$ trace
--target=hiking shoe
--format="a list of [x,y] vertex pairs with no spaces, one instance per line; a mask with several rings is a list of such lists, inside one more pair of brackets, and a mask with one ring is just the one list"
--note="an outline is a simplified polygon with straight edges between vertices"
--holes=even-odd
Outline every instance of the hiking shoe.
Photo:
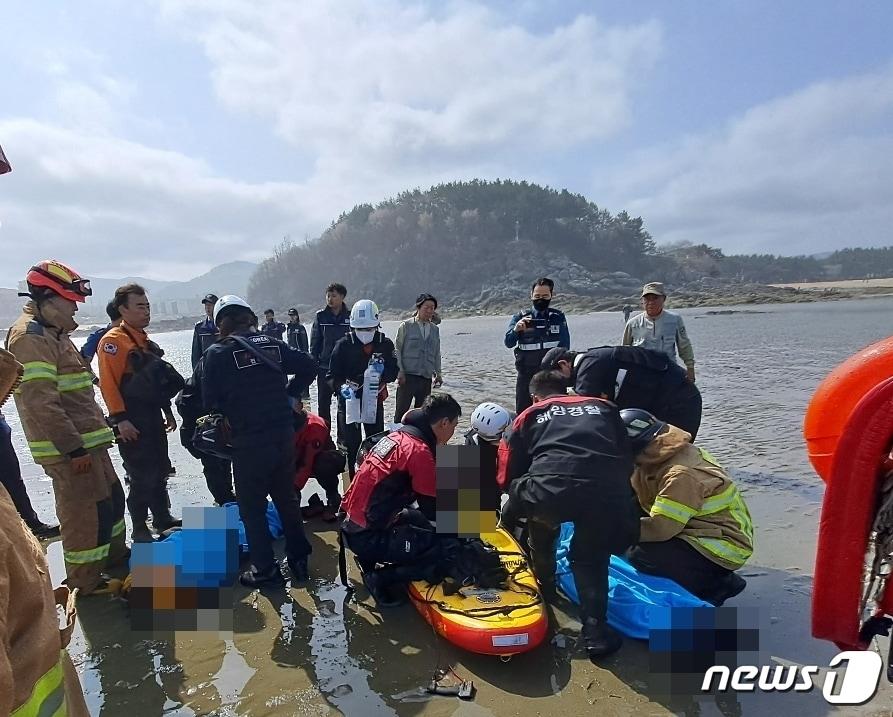
[[332,506],[328,504],[322,512],[320,516],[321,520],[328,523],[335,523],[338,519],[338,511],[341,509]]
[[242,585],[250,588],[273,587],[284,587],[285,583],[284,577],[278,564],[274,563],[271,567],[264,571],[259,571],[252,566],[252,569],[241,574],[239,580]]
[[40,540],[47,540],[59,537],[60,535],[60,527],[58,524],[54,525],[50,525],[39,521],[28,526],[34,536]]
[[288,564],[291,574],[293,583],[300,582],[305,582],[309,580],[309,572],[308,557],[301,557],[303,558],[289,559]]
[[581,633],[583,643],[590,661],[594,663],[603,658],[617,651],[623,644],[622,637],[604,621],[596,620],[588,620],[584,625]]
[[314,493],[308,500],[308,504],[301,509],[302,515],[304,519],[310,519],[321,515],[325,509],[323,504],[318,494]]
[[401,590],[399,585],[386,585],[377,571],[371,571],[363,575],[363,580],[366,587],[372,597],[380,608],[395,608],[403,605],[407,602],[405,591]]
[[140,524],[138,523],[133,526],[131,537],[132,543],[148,543],[155,542],[154,537],[145,523]]

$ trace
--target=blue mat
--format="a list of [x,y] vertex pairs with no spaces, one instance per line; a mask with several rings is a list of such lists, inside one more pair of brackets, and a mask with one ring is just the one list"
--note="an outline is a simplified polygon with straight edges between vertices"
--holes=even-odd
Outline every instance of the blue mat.
[[[648,639],[652,611],[673,607],[713,607],[709,604],[693,595],[672,580],[641,573],[621,558],[611,555],[609,570],[609,584],[608,623],[629,637]],[[556,576],[557,585],[572,602],[580,604],[568,558],[570,542],[573,535],[573,523],[562,524],[556,552],[557,563]]]

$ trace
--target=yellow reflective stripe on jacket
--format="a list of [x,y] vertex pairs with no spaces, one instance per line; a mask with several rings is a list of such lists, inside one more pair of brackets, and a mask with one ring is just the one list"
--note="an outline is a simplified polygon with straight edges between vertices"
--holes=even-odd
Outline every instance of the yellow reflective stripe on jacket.
[[84,444],[84,448],[88,450],[106,444],[114,443],[114,434],[111,428],[105,427],[94,431],[81,434],[81,437]]
[[93,387],[93,375],[89,372],[80,372],[78,373],[60,375],[57,379],[58,390],[61,392],[69,392]]
[[34,459],[57,457],[62,456],[51,441],[28,441],[28,445],[31,453]]
[[23,364],[24,369],[22,379],[22,383],[34,380],[57,380],[57,368],[55,364],[41,361],[28,362]]
[[20,706],[12,711],[11,717],[51,717],[64,716],[66,712],[64,682],[64,676],[60,654],[60,660],[36,682],[28,699]]
[[738,495],[737,487],[732,484],[721,493],[705,500],[700,511],[698,511],[698,515],[706,515],[718,512],[724,509],[731,507]]
[[[94,431],[80,434],[84,449],[89,450],[114,442],[114,434],[111,428],[105,427]],[[34,459],[62,457],[62,455],[51,441],[28,441],[29,449]]]
[[119,520],[121,521],[116,522],[113,526],[111,534],[113,538],[121,534],[125,531],[125,523],[124,519]]
[[109,543],[88,550],[76,551],[63,551],[64,561],[71,564],[86,564],[101,561],[108,557],[110,549]]
[[741,548],[724,539],[703,537],[689,536],[705,549],[715,555],[730,563],[740,567],[748,560],[752,553],[752,550]]
[[651,515],[660,515],[680,523],[684,525],[695,515],[697,514],[697,510],[678,502],[672,500],[663,496],[658,496],[655,501],[651,509]]

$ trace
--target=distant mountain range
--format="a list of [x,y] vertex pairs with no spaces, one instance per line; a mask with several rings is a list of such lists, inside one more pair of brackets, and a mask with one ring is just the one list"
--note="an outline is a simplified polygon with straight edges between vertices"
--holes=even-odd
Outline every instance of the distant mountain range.
[[[250,276],[258,266],[254,263],[243,261],[233,261],[215,267],[203,274],[187,281],[163,281],[141,277],[105,278],[90,278],[93,294],[79,312],[79,319],[102,319],[105,314],[105,306],[112,297],[116,288],[127,283],[138,283],[146,288],[155,314],[163,316],[173,316],[181,314],[201,314],[200,300],[208,293],[246,295]],[[0,288],[0,327],[6,328],[18,315],[25,300],[17,296],[18,289]]]

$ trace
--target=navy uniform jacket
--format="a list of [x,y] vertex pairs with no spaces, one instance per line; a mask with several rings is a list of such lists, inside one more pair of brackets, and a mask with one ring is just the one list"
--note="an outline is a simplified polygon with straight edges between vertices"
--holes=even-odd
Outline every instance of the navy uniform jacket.
[[310,344],[310,354],[317,362],[322,371],[328,370],[331,355],[336,343],[350,332],[349,318],[351,313],[345,304],[340,313],[336,315],[327,307],[317,312],[311,329]]
[[286,326],[283,322],[274,321],[272,322],[264,322],[259,328],[260,333],[269,337],[282,340],[286,330]]
[[[514,348],[516,368],[538,369],[541,360],[549,350],[556,347],[570,348],[570,337],[565,315],[560,311],[551,307],[542,312],[531,309],[513,315],[509,323],[504,341],[506,348]],[[523,317],[530,317],[536,320],[546,320],[545,328],[526,331],[519,334],[514,331],[515,324]]]
[[289,322],[287,325],[287,344],[293,348],[296,348],[306,353],[309,352],[307,332],[303,324]]
[[293,414],[286,388],[287,374],[294,374],[297,387],[307,389],[316,376],[316,365],[307,354],[292,348],[282,341],[255,332],[238,334],[281,367],[283,372],[276,371],[233,340],[224,339],[213,345],[204,354],[201,390],[204,407],[209,412],[218,412],[226,416],[231,427],[233,447],[239,448],[293,432]]
[[528,408],[519,415],[505,433],[499,447],[497,483],[506,491],[513,481],[527,474],[535,485],[535,490],[544,497],[566,495],[610,497],[628,500],[633,496],[630,479],[634,466],[628,436],[616,405],[603,399],[562,395],[551,397]]
[[219,331],[212,319],[207,318],[204,320],[195,323],[191,354],[192,369],[195,369],[199,360],[206,349],[211,345],[216,342],[219,336]]

